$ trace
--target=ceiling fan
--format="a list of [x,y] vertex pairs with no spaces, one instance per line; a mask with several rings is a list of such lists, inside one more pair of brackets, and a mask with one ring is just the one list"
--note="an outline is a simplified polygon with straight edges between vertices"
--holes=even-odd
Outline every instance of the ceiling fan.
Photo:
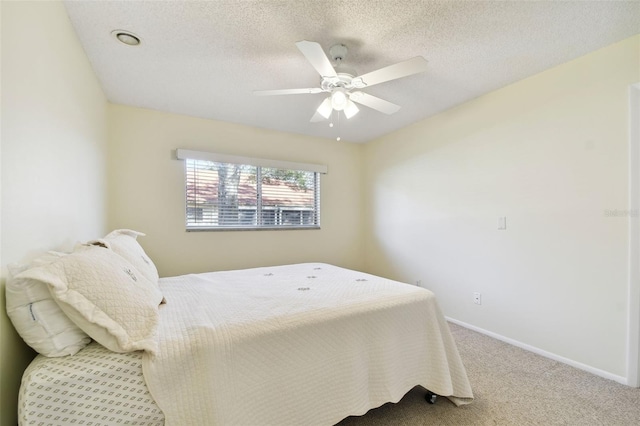
[[[343,111],[347,119],[352,117],[360,111],[355,102],[386,114],[393,114],[399,110],[400,106],[359,90],[378,84],[426,71],[427,61],[420,56],[358,76],[351,72],[337,72],[320,45],[314,42],[304,40],[296,43],[297,47],[320,75],[320,87],[310,88],[254,91],[254,95],[263,96],[275,95],[328,93],[329,94],[319,106],[310,121],[315,122],[329,118],[334,110]],[[348,52],[346,46],[339,44],[331,47],[329,53],[336,64],[337,69],[342,70],[339,66]]]

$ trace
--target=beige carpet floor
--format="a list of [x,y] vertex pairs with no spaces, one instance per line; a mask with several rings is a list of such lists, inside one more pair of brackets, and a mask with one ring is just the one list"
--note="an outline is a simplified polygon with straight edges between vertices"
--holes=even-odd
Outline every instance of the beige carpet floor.
[[425,390],[419,387],[412,389],[398,404],[386,404],[359,417],[350,417],[340,422],[338,426],[414,425],[614,425],[640,425],[640,389],[628,387],[540,356],[467,329],[450,324],[474,392],[475,399],[469,406],[455,407],[447,398],[439,398],[434,405],[427,404],[424,398]]

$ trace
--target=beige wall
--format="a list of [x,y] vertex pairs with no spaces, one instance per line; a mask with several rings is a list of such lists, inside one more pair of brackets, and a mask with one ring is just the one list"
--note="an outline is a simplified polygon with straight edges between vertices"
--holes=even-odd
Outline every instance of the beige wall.
[[[365,148],[367,230],[365,237],[367,271],[411,282],[421,279],[424,286],[436,292],[446,316],[623,379],[626,371],[628,217],[607,217],[607,210],[628,210],[628,85],[640,81],[640,35],[488,94],[370,143]],[[497,231],[497,217],[507,216],[507,231]],[[473,305],[472,292],[482,293],[482,305]]]
[[106,100],[60,2],[11,2],[1,1],[2,66],[2,100],[1,135],[2,171],[1,216],[2,224],[1,245],[2,283],[0,287],[1,375],[0,425],[16,425],[17,391],[23,370],[34,355],[15,332],[5,312],[4,287],[6,263],[26,261],[39,252],[51,249],[70,249],[75,242],[101,235],[106,231]]
[[[140,241],[158,267],[161,277],[187,273],[313,261],[320,261],[357,269],[362,269],[361,222],[361,146],[353,144],[284,133],[118,105],[109,105],[109,224],[111,228],[131,228],[147,233]],[[175,148],[182,148],[236,155],[328,165],[328,174],[321,177],[321,230],[194,232],[185,232],[184,191],[184,162],[175,159]]]

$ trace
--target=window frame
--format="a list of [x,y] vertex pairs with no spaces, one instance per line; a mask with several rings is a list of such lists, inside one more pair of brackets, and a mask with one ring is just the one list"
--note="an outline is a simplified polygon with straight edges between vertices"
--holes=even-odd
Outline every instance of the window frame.
[[[322,165],[245,157],[233,156],[223,154],[177,149],[176,156],[179,160],[184,160],[183,174],[184,184],[184,200],[185,228],[186,232],[229,231],[296,230],[321,229],[321,206],[320,187],[321,175],[327,173],[327,167]],[[238,225],[241,221],[238,216],[238,224],[230,225],[199,225],[189,224],[189,209],[195,209],[194,215],[198,215],[199,206],[190,206],[187,192],[188,182],[188,160],[213,162],[254,167],[256,168],[256,201],[255,208],[248,208],[244,206],[238,206],[239,210],[251,211],[257,223],[246,226]],[[269,168],[301,172],[312,172],[314,184],[312,189],[313,193],[313,209],[302,209],[297,206],[292,206],[280,208],[276,206],[263,206],[262,186],[263,184],[261,174],[263,168]],[[283,218],[288,215],[294,215],[298,213],[301,222],[305,221],[305,213],[310,213],[312,217],[312,224],[286,225]],[[270,216],[274,218],[274,222],[280,222],[280,224],[272,225],[265,225],[263,221],[265,212],[274,212]]]

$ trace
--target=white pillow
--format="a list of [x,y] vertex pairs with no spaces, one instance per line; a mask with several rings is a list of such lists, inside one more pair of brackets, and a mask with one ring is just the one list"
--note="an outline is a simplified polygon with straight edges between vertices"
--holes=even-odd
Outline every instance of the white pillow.
[[124,258],[129,262],[152,283],[157,286],[159,275],[156,267],[137,241],[137,236],[146,236],[143,233],[127,229],[121,229],[110,232],[104,239],[112,250]]
[[23,272],[17,277],[36,279],[47,283],[54,299],[71,320],[96,341],[111,350],[117,352],[127,352],[139,350],[154,352],[157,347],[158,307],[162,299],[160,291],[154,286],[126,260],[109,249],[97,246],[81,246],[74,252],[50,264]]
[[72,322],[54,301],[46,283],[34,279],[17,277],[15,276],[34,267],[48,264],[61,258],[65,253],[48,252],[48,253],[36,259],[29,265],[8,265],[9,277],[6,284],[6,303],[7,313],[18,333],[29,346],[42,355],[49,357],[56,357],[73,355],[83,348],[91,341],[90,337]]

